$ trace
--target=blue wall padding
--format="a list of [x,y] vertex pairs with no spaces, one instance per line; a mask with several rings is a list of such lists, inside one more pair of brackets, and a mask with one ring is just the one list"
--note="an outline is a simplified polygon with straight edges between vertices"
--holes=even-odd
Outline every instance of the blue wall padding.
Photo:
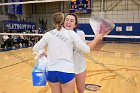
[[[121,35],[136,36],[140,36],[140,23],[115,23],[115,27],[111,33],[108,34],[110,35]],[[94,32],[93,32],[91,27],[90,24],[79,24],[78,28],[84,31],[86,35],[94,35]],[[104,38],[104,40],[117,41],[140,41],[140,39],[131,39],[127,38],[129,39],[117,38]],[[133,28],[133,30],[131,31],[126,31],[126,27],[128,26],[132,26]],[[116,27],[122,27],[122,31],[118,32],[116,31]],[[88,40],[92,40],[94,38],[87,37],[86,39]]]

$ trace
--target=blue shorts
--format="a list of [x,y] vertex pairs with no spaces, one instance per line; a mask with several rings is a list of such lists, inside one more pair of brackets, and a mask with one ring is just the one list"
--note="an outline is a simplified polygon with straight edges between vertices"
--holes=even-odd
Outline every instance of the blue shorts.
[[47,79],[48,81],[53,83],[60,82],[62,84],[68,83],[70,81],[75,77],[75,73],[68,73],[57,71],[49,71],[47,72],[48,76],[47,74]]

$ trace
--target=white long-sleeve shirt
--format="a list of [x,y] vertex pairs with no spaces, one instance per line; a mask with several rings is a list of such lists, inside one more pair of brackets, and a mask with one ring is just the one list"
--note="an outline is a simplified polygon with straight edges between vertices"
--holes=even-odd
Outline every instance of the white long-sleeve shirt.
[[48,71],[60,71],[70,73],[75,73],[74,67],[73,54],[73,49],[74,45],[80,50],[81,50],[86,53],[89,53],[90,51],[90,50],[89,46],[86,45],[74,31],[69,31],[62,27],[63,28],[59,31],[56,30],[58,29],[55,29],[46,33],[39,42],[38,42],[34,45],[33,50],[35,53],[39,53],[40,55],[44,50],[44,48],[47,44],[48,48],[47,59],[47,63]]
[[3,38],[4,43],[9,37],[7,36],[9,35],[4,35]]
[[[78,50],[80,49],[75,48],[74,55],[74,61],[75,73],[78,74],[84,71],[85,71],[86,67],[86,63],[83,53],[83,51]],[[82,41],[83,40],[85,43],[85,33],[81,30],[77,30],[76,34],[77,33],[80,37]]]

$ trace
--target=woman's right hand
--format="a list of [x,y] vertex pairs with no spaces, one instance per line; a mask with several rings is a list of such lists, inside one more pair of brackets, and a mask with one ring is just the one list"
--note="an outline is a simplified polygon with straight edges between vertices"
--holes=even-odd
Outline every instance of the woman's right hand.
[[97,41],[102,41],[103,37],[103,35],[101,34],[96,34],[94,39],[99,40]]

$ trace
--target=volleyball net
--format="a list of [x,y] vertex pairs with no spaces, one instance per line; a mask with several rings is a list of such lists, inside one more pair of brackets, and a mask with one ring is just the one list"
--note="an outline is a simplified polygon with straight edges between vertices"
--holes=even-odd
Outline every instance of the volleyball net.
[[[25,48],[34,46],[42,37],[45,34],[41,34],[25,33],[0,33],[0,40],[1,44],[0,45],[1,49],[9,49],[7,48],[12,49]],[[120,42],[127,43],[131,43],[140,44],[140,36],[123,36],[111,35],[108,35],[104,36],[104,37],[101,44],[112,43],[110,42],[115,43],[122,43]],[[94,39],[95,35],[85,35],[86,40],[89,41],[90,41]],[[89,39],[90,37],[90,40]]]
[[[13,43],[9,46],[19,47],[24,46],[32,46],[48,31],[49,31],[54,28],[52,19],[52,15],[57,12],[61,12],[65,14],[70,13],[71,5],[71,1],[77,1],[75,0],[31,0],[1,0],[0,3],[0,44],[3,48],[4,41],[3,40],[3,36],[8,36],[9,38],[9,43],[11,42]],[[119,1],[112,0],[106,1],[108,0],[102,0],[102,2],[98,0],[91,0],[91,13],[77,13],[78,17],[78,22],[81,26],[77,29],[80,29],[84,31],[86,35],[85,36],[86,40],[93,40],[94,36],[93,32],[91,27],[89,27],[90,25],[89,18],[90,20],[91,15],[99,16],[107,19],[115,23],[115,27],[112,32],[111,34],[104,36],[103,42],[109,41],[114,42],[135,42],[139,43],[140,41],[140,33],[138,32],[140,25],[139,27],[140,19],[140,10],[139,5],[140,7],[140,2],[136,0],[131,1],[129,0],[117,0]],[[125,8],[124,10],[124,6],[126,6]]]

